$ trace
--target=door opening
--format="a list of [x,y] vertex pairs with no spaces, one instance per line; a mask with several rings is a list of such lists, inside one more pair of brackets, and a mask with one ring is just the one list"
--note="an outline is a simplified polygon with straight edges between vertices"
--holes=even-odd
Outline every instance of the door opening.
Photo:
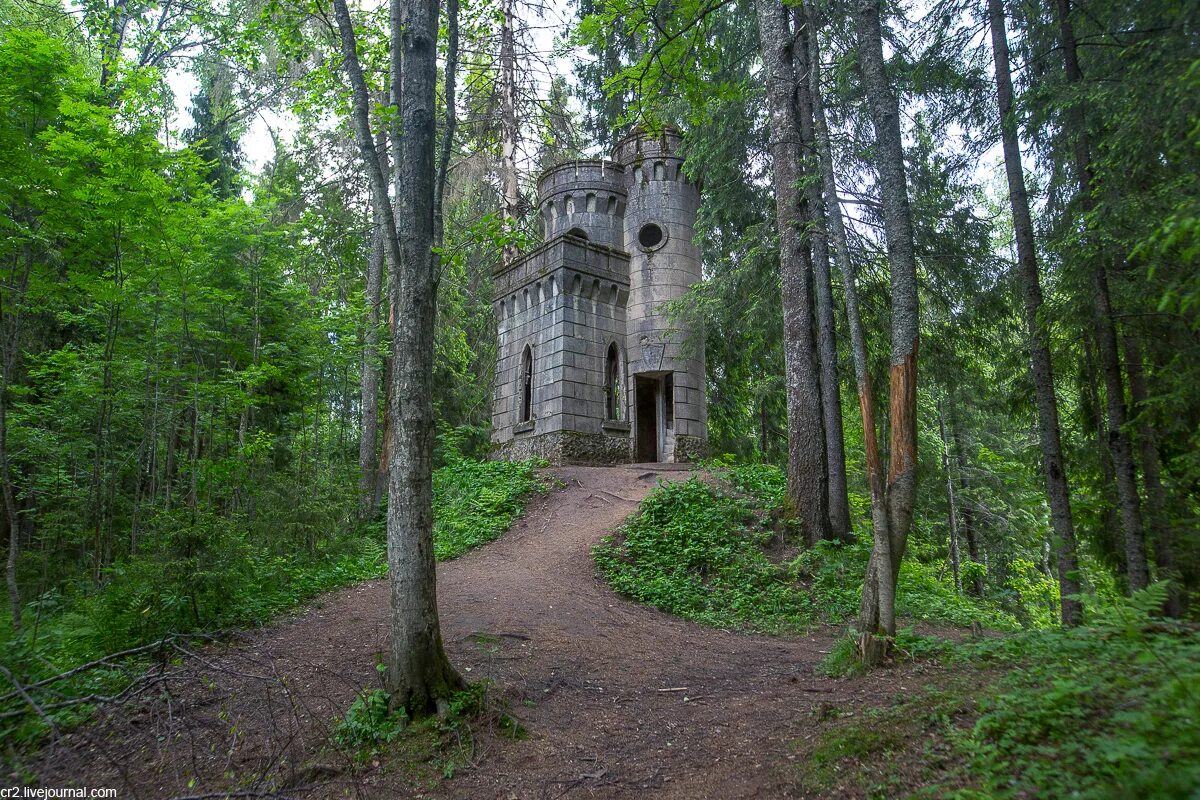
[[658,434],[658,392],[660,383],[658,379],[639,376],[635,376],[636,420],[635,443],[635,456],[638,463],[649,463],[659,461]]

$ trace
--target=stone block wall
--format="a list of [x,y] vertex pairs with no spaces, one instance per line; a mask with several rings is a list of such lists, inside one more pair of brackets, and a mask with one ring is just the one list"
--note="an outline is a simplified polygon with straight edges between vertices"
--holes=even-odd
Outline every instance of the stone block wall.
[[[497,278],[497,289],[504,292],[496,302],[499,343],[497,358],[496,393],[493,405],[493,442],[501,453],[536,453],[559,463],[570,454],[573,461],[587,461],[586,453],[603,454],[606,460],[628,452],[628,431],[605,423],[605,374],[609,344],[617,344],[624,365],[625,304],[628,298],[627,257],[610,249],[566,237],[551,242]],[[520,420],[524,386],[522,364],[526,346],[531,349],[533,365],[532,417],[528,423]],[[628,419],[628,399],[622,392],[622,418]],[[577,436],[563,437],[563,433],[581,434],[596,439],[586,442]]]
[[[674,427],[665,434],[665,457],[681,460],[685,452],[697,450],[692,440],[707,440],[707,428],[702,331],[681,332],[664,307],[702,279],[702,264],[698,246],[694,242],[694,226],[700,202],[699,188],[683,173],[683,159],[678,154],[681,138],[670,130],[652,136],[637,131],[617,144],[616,157],[626,168],[627,205],[624,220],[624,234],[630,254],[630,297],[626,341],[634,374],[660,375],[670,371],[674,386]],[[658,226],[662,239],[647,245],[642,235],[647,226]],[[687,332],[696,338],[688,343]]]

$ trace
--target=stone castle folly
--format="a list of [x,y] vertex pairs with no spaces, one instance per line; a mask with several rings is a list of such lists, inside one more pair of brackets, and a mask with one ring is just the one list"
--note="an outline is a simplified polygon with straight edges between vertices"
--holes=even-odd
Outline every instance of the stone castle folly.
[[553,463],[685,462],[707,453],[707,423],[704,355],[668,317],[662,305],[677,298],[702,277],[699,249],[692,243],[700,190],[683,175],[679,133],[668,130],[653,135],[638,130],[615,145],[614,161],[584,160],[565,163],[543,172],[538,183],[538,207],[545,231],[545,243],[499,270],[494,277],[494,304],[498,326],[497,374],[492,437],[496,458],[544,457]]

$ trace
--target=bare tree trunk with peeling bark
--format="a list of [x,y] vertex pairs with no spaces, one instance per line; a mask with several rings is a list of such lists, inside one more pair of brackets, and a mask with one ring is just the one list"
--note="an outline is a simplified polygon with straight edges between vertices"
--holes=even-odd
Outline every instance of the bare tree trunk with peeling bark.
[[833,167],[833,146],[829,139],[829,128],[821,92],[821,43],[817,36],[816,11],[812,0],[805,0],[805,11],[814,23],[809,26],[809,91],[811,96],[818,165],[821,170],[821,182],[835,261],[841,274],[842,289],[846,302],[846,321],[850,334],[850,347],[854,368],[854,383],[858,392],[858,409],[863,421],[863,441],[866,458],[866,484],[870,488],[871,506],[871,528],[877,530],[887,530],[888,522],[886,489],[875,421],[875,396],[871,388],[871,377],[863,318],[858,306],[858,277],[846,238],[846,226],[838,199],[838,182]]
[[[870,376],[868,351],[857,292],[856,268],[850,256],[846,232],[839,201],[832,156],[832,149],[821,90],[820,49],[817,29],[814,24],[809,31],[810,68],[809,88],[813,105],[815,139],[830,232],[833,240],[835,261],[842,276],[843,288],[855,378],[861,416],[863,423],[867,479],[871,501],[872,526],[874,531],[887,531],[888,524],[885,476],[878,443],[873,393]],[[806,9],[810,19],[817,19],[811,0],[806,0]]]
[[1022,163],[1011,76],[1003,0],[988,0],[988,7],[1005,166],[1017,248],[1018,271],[1022,282],[1031,376],[1034,383],[1044,478],[1054,537],[1052,541],[1060,590],[1062,623],[1070,627],[1082,622],[1082,606],[1075,597],[1080,591],[1070,494],[1061,444],[1060,426],[1051,355],[1042,317],[1043,298],[1032,223]]
[[398,270],[392,277],[397,303],[393,345],[392,391],[388,411],[392,424],[387,527],[391,611],[389,645],[384,681],[392,709],[403,708],[414,717],[445,707],[450,696],[465,685],[445,654],[438,617],[432,531],[432,467],[434,432],[432,401],[433,357],[436,291],[436,268],[433,244],[435,101],[438,14],[436,0],[395,0],[391,57],[403,59],[403,80],[398,95],[400,100],[401,148],[394,155],[394,174],[398,176],[397,213],[392,215],[385,174],[378,159],[368,117],[369,97],[358,60],[352,22],[345,0],[333,0],[343,56],[352,91],[352,119],[361,156],[366,163],[374,200],[387,211],[385,233]]
[[907,190],[898,97],[890,82],[883,56],[879,0],[856,0],[853,12],[861,74],[875,133],[875,166],[879,184],[891,286],[891,344],[889,406],[890,436],[886,494],[887,504],[887,528],[874,530],[874,544],[865,579],[860,617],[862,662],[873,665],[886,657],[896,630],[895,589],[911,526],[917,485],[917,362],[919,338],[919,312],[913,227]]
[[800,131],[796,101],[798,85],[793,49],[796,42],[786,10],[779,0],[756,0],[760,46],[766,77],[766,89],[770,119],[770,144],[780,255],[780,267],[784,322],[784,345],[788,423],[788,460],[787,473],[788,501],[800,521],[806,542],[811,546],[828,535],[829,525],[824,423],[821,409],[820,379],[814,330],[813,271],[807,227],[811,220],[811,207],[799,184],[803,180]]

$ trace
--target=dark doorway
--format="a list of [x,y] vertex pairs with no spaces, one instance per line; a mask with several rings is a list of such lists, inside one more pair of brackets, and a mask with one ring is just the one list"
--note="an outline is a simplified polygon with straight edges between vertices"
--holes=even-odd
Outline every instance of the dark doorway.
[[637,463],[647,463],[659,461],[658,442],[657,396],[659,383],[658,379],[635,376],[636,417],[635,455]]

